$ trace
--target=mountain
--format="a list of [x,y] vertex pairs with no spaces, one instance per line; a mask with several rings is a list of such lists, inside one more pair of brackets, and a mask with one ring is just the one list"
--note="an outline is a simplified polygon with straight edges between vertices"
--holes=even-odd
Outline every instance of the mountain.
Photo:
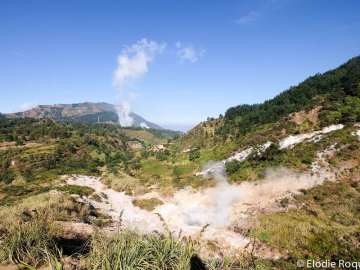
[[[40,105],[27,111],[7,114],[8,117],[13,118],[23,118],[25,117],[39,119],[49,118],[61,122],[95,123],[119,123],[119,119],[116,106],[108,103],[99,103],[85,102],[83,103],[67,104],[45,105]],[[129,115],[133,120],[132,127],[136,127],[156,129],[163,129],[160,126],[148,121],[136,113],[131,112]]]

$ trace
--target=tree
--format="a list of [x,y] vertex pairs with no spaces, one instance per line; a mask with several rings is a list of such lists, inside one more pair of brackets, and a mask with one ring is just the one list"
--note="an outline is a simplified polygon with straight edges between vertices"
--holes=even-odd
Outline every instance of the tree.
[[200,150],[197,148],[193,149],[189,152],[189,161],[194,161],[200,158]]

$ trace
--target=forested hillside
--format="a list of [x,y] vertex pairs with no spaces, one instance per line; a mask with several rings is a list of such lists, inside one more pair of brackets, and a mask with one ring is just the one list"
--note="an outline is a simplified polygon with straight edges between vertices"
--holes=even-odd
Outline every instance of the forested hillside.
[[126,162],[129,158],[130,154],[126,142],[130,139],[123,134],[118,128],[112,125],[61,124],[50,120],[37,120],[25,118],[26,119],[0,119],[0,153],[1,157],[0,176],[1,182],[10,183],[17,178],[21,178],[26,181],[32,181],[36,179],[45,179],[49,180],[54,177],[62,174],[73,173],[86,173],[95,174],[99,173],[99,168],[103,166],[109,167],[118,162]]
[[241,105],[228,109],[225,114],[225,121],[224,126],[219,129],[218,133],[224,136],[228,134],[246,133],[247,131],[255,129],[259,125],[276,122],[294,112],[310,109],[315,106],[322,106],[320,118],[322,124],[344,122],[342,123],[359,121],[360,117],[360,57],[356,57],[346,63],[335,69],[322,74],[317,74],[307,79],[296,87],[292,87],[272,99],[260,104],[248,105]]
[[[287,134],[295,133],[322,127],[327,125],[341,123],[354,123],[360,120],[360,57],[355,57],[339,67],[324,73],[312,76],[297,86],[288,89],[272,99],[259,104],[247,105],[247,104],[229,108],[226,112],[224,116],[220,115],[219,119],[211,119],[203,122],[186,134],[181,140],[180,144],[183,149],[194,147],[199,147],[205,149],[210,149],[216,146],[217,151],[224,146],[225,141],[228,145],[228,149],[224,151],[228,154],[240,146],[244,143],[250,143],[262,141],[266,137],[270,136],[278,138]],[[301,125],[297,125],[292,117],[296,117],[300,114],[312,114],[316,121],[305,121]]]

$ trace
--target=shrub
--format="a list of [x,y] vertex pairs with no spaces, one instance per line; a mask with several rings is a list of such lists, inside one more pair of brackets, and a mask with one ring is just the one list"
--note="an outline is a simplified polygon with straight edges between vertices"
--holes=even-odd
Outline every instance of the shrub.
[[189,154],[189,159],[190,161],[194,161],[200,158],[200,150],[198,149],[194,149],[190,151]]
[[158,151],[155,156],[157,157],[155,158],[161,161],[167,160],[170,154],[171,153],[167,150],[163,150],[165,151]]
[[225,166],[226,172],[227,174],[231,175],[237,172],[239,169],[241,165],[240,161],[234,160],[226,162]]

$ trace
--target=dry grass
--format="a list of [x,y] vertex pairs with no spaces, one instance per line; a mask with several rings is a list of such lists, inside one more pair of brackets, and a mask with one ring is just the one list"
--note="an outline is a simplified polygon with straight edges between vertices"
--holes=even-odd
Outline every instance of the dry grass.
[[129,195],[136,195],[145,193],[146,189],[140,182],[139,179],[133,177],[124,173],[120,172],[116,175],[112,173],[105,173],[102,178],[104,183],[104,184],[118,192],[124,192]]

